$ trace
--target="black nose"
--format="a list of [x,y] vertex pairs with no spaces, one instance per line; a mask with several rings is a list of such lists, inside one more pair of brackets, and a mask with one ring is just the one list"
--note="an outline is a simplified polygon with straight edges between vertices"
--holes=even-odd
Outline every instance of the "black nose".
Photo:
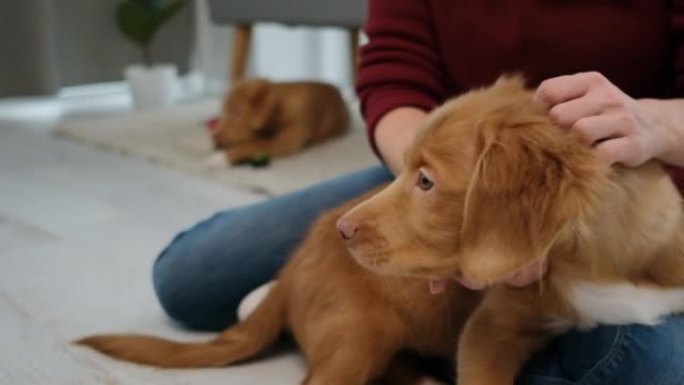
[[358,228],[357,224],[350,220],[343,217],[337,221],[337,228],[343,240],[347,241],[352,239],[356,233]]

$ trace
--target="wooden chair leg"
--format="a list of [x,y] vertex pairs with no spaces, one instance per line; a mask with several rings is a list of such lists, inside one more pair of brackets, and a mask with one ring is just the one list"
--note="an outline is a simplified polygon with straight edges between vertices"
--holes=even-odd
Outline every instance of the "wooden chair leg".
[[351,64],[351,78],[354,85],[356,84],[358,67],[358,54],[359,36],[360,30],[356,28],[349,29],[350,54]]
[[244,78],[247,66],[247,62],[249,54],[250,43],[251,39],[252,25],[248,24],[243,24],[239,25],[236,25],[233,40],[233,44],[231,56],[230,79],[231,85]]

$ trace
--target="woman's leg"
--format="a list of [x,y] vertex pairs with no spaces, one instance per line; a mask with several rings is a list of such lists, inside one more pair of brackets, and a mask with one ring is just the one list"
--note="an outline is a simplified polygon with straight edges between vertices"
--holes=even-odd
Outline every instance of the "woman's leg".
[[161,305],[171,317],[189,327],[208,330],[222,329],[236,320],[236,309],[241,299],[252,290],[272,278],[304,235],[309,225],[322,211],[336,206],[393,178],[382,165],[341,177],[292,193],[277,197],[252,205],[220,212],[179,234],[159,256],[154,264],[153,275],[154,286]]
[[623,326],[605,326],[587,331],[575,331],[558,338],[546,349],[533,358],[518,381],[519,385],[684,385],[684,316],[674,316],[654,327],[637,325]]

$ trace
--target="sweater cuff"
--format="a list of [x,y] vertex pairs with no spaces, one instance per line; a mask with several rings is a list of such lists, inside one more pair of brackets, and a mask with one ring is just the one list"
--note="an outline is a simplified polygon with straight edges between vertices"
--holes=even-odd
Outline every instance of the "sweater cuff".
[[376,90],[362,97],[361,109],[366,123],[368,140],[376,156],[382,161],[382,158],[376,144],[374,135],[377,124],[386,114],[395,109],[401,107],[414,107],[429,112],[440,104],[437,101],[425,94],[415,90],[399,88],[385,88],[387,89]]

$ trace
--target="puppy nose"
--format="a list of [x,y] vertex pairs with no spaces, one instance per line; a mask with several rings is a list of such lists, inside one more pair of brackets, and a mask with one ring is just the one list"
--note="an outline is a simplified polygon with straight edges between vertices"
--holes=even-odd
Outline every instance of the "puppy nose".
[[352,239],[356,233],[358,228],[357,224],[348,218],[342,217],[337,222],[337,228],[343,240],[347,241]]

